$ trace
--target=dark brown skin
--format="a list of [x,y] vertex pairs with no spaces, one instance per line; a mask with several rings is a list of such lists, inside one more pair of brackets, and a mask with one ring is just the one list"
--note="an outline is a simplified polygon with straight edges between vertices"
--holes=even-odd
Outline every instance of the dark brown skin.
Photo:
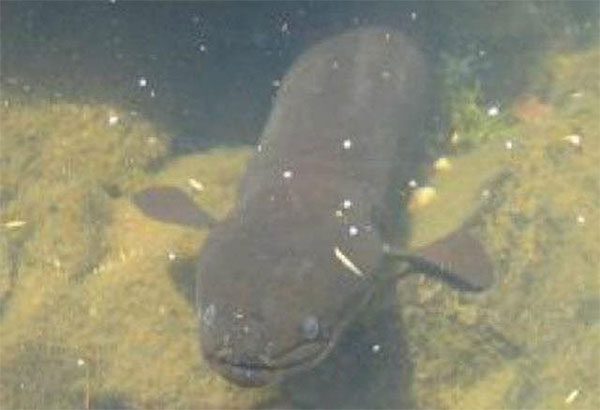
[[[429,87],[431,83],[423,56],[400,32],[376,28],[363,28],[344,33],[315,46],[299,58],[283,81],[257,152],[249,165],[241,188],[239,204],[224,222],[211,231],[200,257],[197,291],[203,353],[208,362],[226,378],[241,386],[258,386],[276,382],[291,374],[314,366],[327,356],[348,324],[382,281],[380,271],[384,258],[384,245],[389,239],[388,231],[406,231],[399,214],[404,212],[402,199],[392,200],[396,191],[418,176],[426,163],[424,130],[429,114]],[[135,197],[142,210],[156,208],[145,203],[147,198],[157,199],[151,188]],[[166,218],[159,219],[182,223],[190,218]],[[405,258],[409,264],[421,260]]]

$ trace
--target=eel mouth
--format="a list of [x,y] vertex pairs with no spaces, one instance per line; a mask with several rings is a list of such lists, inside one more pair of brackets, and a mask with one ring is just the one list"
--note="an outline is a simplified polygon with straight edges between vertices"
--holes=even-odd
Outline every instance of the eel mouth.
[[259,357],[233,361],[213,355],[206,354],[209,365],[228,380],[242,387],[259,387],[281,382],[286,377],[311,368],[321,361],[332,349],[335,344],[333,340],[320,340],[300,344],[271,358]]

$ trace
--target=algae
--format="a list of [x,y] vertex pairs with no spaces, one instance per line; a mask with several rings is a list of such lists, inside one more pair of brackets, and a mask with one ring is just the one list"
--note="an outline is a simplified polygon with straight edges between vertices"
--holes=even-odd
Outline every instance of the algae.
[[[149,123],[106,106],[40,103],[7,105],[2,108],[2,125],[3,259],[9,261],[2,270],[3,311],[0,324],[1,340],[2,406],[6,408],[61,408],[126,407],[183,408],[248,407],[261,392],[241,393],[215,376],[201,361],[194,309],[182,296],[170,271],[175,262],[194,258],[205,234],[150,221],[131,206],[128,194],[150,182],[187,185],[189,177],[202,181],[207,188],[199,195],[199,203],[221,218],[232,202],[237,182],[249,153],[248,149],[218,149],[206,154],[175,161],[161,173],[154,172],[168,153],[168,138]],[[25,225],[11,227],[7,222],[23,219]]]
[[[415,383],[418,406],[426,408],[598,408],[599,402],[598,312],[590,312],[598,306],[600,284],[598,275],[600,240],[598,225],[600,214],[600,183],[598,171],[600,161],[599,52],[592,50],[569,54],[560,54],[548,59],[545,73],[526,95],[528,104],[515,103],[514,144],[509,153],[500,143],[496,147],[499,161],[476,165],[482,173],[501,168],[509,175],[488,190],[495,200],[483,205],[484,211],[470,222],[492,256],[496,267],[497,283],[493,289],[482,295],[459,294],[427,280],[408,280],[399,287],[399,295],[405,306],[404,317],[416,357]],[[435,218],[425,211],[414,214],[415,228],[428,229],[427,222],[435,223]],[[467,177],[466,184],[455,183],[450,192],[460,197],[472,191],[473,185]],[[442,212],[448,196],[439,199],[431,213]],[[436,177],[440,192],[452,183]],[[475,156],[489,147],[483,145],[466,154]],[[462,163],[450,170],[460,179]],[[457,214],[449,204],[449,216]]]

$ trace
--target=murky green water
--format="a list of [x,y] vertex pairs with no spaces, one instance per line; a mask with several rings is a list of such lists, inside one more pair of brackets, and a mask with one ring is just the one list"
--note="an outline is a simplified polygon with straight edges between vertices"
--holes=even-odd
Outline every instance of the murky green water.
[[[598,7],[594,2],[378,3],[117,3],[1,3],[0,214],[0,407],[9,409],[94,408],[435,408],[444,409],[599,408],[600,238],[600,123]],[[222,219],[235,202],[237,186],[269,112],[278,82],[298,55],[314,43],[347,29],[365,25],[389,26],[412,35],[429,56],[435,72],[441,113],[431,152],[448,160],[426,182],[436,191],[411,209],[411,249],[427,244],[464,225],[491,254],[497,280],[492,289],[480,294],[463,293],[420,276],[409,277],[376,297],[356,321],[334,354],[318,367],[278,385],[257,389],[240,389],[217,376],[201,359],[194,301],[194,261],[207,233],[165,225],[147,218],[132,206],[129,195],[148,185],[173,185],[188,191],[201,207]]]

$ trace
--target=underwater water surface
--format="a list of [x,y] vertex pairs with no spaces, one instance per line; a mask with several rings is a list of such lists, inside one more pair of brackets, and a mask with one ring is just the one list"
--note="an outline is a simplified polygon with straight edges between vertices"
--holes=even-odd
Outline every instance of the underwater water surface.
[[[600,224],[600,62],[597,2],[120,2],[5,2],[1,7],[0,116],[0,407],[9,409],[90,408],[161,408],[168,409],[279,408],[591,409],[600,407]],[[303,52],[340,33],[368,25],[403,32],[420,46],[430,66],[437,110],[428,139],[432,164],[412,192],[407,251],[413,251],[465,226],[486,250],[494,267],[495,285],[483,292],[462,292],[424,275],[408,275],[377,293],[356,316],[333,353],[316,367],[275,384],[255,389],[241,388],[220,377],[202,358],[195,294],[197,258],[210,229],[195,230],[164,224],[147,217],[132,204],[131,195],[146,187],[160,185],[179,187],[216,220],[224,219],[237,201],[238,186],[275,103],[282,79]]]

